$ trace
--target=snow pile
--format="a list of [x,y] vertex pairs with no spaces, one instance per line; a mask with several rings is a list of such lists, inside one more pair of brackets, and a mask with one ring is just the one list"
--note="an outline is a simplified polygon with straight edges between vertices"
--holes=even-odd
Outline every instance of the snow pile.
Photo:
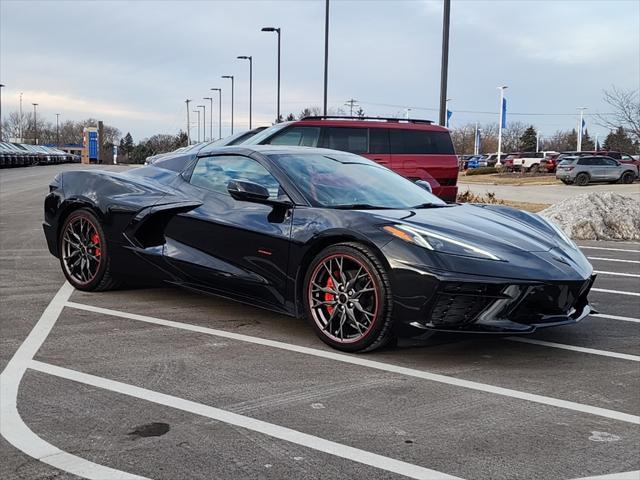
[[578,195],[555,204],[538,213],[544,217],[552,221],[561,228],[573,239],[588,240],[640,240],[640,201],[611,192],[597,192]]

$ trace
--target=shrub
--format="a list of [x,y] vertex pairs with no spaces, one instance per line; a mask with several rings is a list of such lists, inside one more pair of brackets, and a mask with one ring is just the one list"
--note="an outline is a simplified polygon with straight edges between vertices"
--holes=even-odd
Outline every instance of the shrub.
[[498,169],[494,167],[478,167],[480,168],[470,169],[466,170],[466,175],[476,175],[493,174],[498,173]]
[[502,204],[506,203],[503,200],[496,198],[495,193],[489,192],[484,195],[479,195],[472,193],[469,189],[466,191],[458,194],[457,199],[457,203],[473,203],[496,204]]

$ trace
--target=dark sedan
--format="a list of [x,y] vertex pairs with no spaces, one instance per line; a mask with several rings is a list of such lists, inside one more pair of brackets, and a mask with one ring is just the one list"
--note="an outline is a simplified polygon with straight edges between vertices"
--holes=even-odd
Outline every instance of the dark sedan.
[[344,351],[365,351],[381,347],[396,336],[435,331],[510,333],[530,333],[538,328],[577,322],[591,311],[586,297],[593,282],[593,267],[561,230],[537,215],[498,205],[451,205],[377,163],[352,154],[323,149],[267,146],[227,147],[164,158],[149,166],[120,173],[91,170],[63,172],[55,178],[46,197],[44,229],[50,252],[59,258],[64,275],[74,287],[84,290],[107,290],[135,277],[158,280],[200,292],[213,293],[294,316],[305,317],[325,343]]

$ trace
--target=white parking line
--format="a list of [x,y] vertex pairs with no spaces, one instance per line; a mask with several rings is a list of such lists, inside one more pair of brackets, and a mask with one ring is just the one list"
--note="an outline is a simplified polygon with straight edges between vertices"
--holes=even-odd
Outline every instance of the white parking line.
[[589,348],[570,345],[544,341],[535,339],[518,337],[507,337],[508,340],[518,342],[531,344],[574,351],[584,353],[591,354],[632,361],[640,362],[640,356],[615,352],[608,351]]
[[435,479],[454,480],[459,478],[419,466],[335,442],[277,425],[206,405],[128,384],[36,361],[32,361],[29,367],[35,370],[69,380],[137,398],[191,413],[257,432],[318,451],[380,469],[416,479]]
[[595,292],[610,293],[623,295],[634,296],[640,296],[640,293],[634,292],[622,291],[606,289],[596,288],[591,288],[591,291]]
[[629,317],[612,315],[606,314],[599,314],[591,313],[590,316],[591,316],[608,319],[624,321],[632,322],[636,323],[640,323],[640,319],[633,318]]
[[19,385],[30,362],[48,335],[62,310],[65,303],[73,292],[73,288],[69,283],[65,283],[55,295],[32,330],[11,359],[0,376],[0,433],[12,445],[26,454],[53,467],[80,477],[97,480],[117,480],[128,479],[145,480],[145,477],[135,475],[94,463],[61,450],[42,439],[29,429],[22,419],[17,409],[17,400]]
[[220,330],[141,315],[72,302],[67,302],[67,306],[82,310],[186,330],[289,351],[374,369],[437,382],[479,391],[566,409],[640,425],[640,416],[625,413],[607,409],[554,398],[481,383],[396,365],[370,360],[362,356],[345,354],[317,349]]
[[640,470],[638,471],[633,471],[601,475],[585,477],[581,477],[573,480],[640,480]]
[[618,259],[613,258],[597,257],[586,257],[591,260],[604,261],[616,262],[625,263],[629,263],[640,264],[640,261],[636,260]]
[[612,251],[626,252],[633,253],[640,253],[640,250],[629,249],[611,248],[602,247],[590,246],[577,246],[581,249],[591,249],[595,250]]
[[640,278],[640,274],[623,273],[619,272],[602,271],[594,270],[594,273],[605,275],[622,276],[629,277]]

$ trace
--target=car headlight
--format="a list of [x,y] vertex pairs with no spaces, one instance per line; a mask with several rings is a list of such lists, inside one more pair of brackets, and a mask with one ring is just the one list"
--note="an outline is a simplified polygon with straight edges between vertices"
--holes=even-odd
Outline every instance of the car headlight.
[[574,250],[578,250],[577,246],[563,230],[553,222],[545,217],[539,216],[545,223],[551,227],[554,231],[563,241],[566,244]]
[[424,229],[401,224],[383,226],[383,230],[400,239],[427,249],[441,253],[485,259],[498,261],[502,261],[501,258],[488,251],[451,237]]

